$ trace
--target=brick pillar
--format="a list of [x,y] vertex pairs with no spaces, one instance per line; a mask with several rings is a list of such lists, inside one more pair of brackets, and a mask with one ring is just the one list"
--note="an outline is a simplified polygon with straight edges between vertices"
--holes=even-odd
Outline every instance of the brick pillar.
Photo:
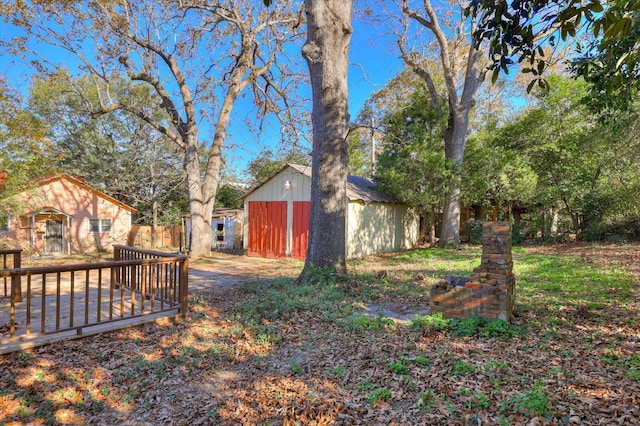
[[497,318],[508,321],[512,318],[515,292],[515,280],[511,250],[511,226],[509,222],[485,222],[483,226],[481,264],[473,270],[470,281],[466,283],[463,287],[437,286],[432,293],[432,311],[443,312],[445,316],[462,318],[476,316],[491,319]]

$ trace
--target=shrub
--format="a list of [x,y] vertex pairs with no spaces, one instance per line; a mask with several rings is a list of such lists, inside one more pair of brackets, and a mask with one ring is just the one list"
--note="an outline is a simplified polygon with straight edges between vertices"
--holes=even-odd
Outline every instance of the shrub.
[[473,336],[478,334],[480,326],[483,325],[484,321],[482,318],[476,317],[469,317],[471,318],[456,319],[452,321],[452,326],[455,335],[460,336]]
[[475,368],[474,366],[463,361],[458,360],[453,363],[452,367],[447,374],[450,376],[454,376],[471,374],[475,372]]
[[[512,409],[523,414],[534,416],[541,415],[543,416],[549,413],[550,410],[548,406],[550,401],[546,393],[542,382],[536,381],[533,387],[523,394],[518,394],[507,401],[506,405],[511,405]],[[506,408],[504,405],[503,410]]]
[[377,389],[367,396],[367,399],[371,407],[372,406],[373,407],[377,401],[386,401],[390,399],[392,395],[390,390],[384,388],[380,388],[378,389]]
[[483,227],[484,221],[477,219],[471,219],[465,223],[465,230],[469,238],[469,244],[479,244],[481,243]]

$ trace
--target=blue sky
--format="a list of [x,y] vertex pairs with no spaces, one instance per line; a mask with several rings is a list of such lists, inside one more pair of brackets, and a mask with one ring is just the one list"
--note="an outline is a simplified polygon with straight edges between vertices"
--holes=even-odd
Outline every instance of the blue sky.
[[[396,52],[390,50],[395,46],[392,39],[386,38],[372,26],[363,24],[354,18],[354,31],[351,42],[349,76],[350,114],[355,118],[370,95],[381,88],[402,69],[403,65]],[[236,116],[231,125],[226,153],[229,164],[242,178],[248,163],[264,149],[278,150],[279,132],[268,127],[259,139],[244,125],[242,118],[247,115],[248,107],[238,104],[236,112]],[[13,88],[26,94],[30,84],[30,77],[34,74],[27,60],[16,56],[0,56],[0,73],[6,77]],[[53,58],[55,63],[72,68],[75,60],[71,54],[55,50],[50,46],[44,45],[39,47],[46,56]],[[4,40],[21,33],[6,23],[0,23],[0,35]]]
[[[349,51],[350,61],[348,78],[349,90],[349,108],[352,120],[356,117],[371,94],[381,89],[403,69],[403,64],[397,53],[392,50],[395,46],[395,41],[370,26],[354,20],[353,24],[354,30]],[[236,143],[243,145],[229,153],[228,160],[242,173],[249,161],[257,156],[262,149],[274,148],[279,149],[277,145],[279,134],[277,130],[272,130],[272,134],[267,133],[262,135],[259,143],[243,143],[243,141],[256,139],[249,130],[240,123],[231,129],[232,138],[228,145]]]
[[[387,21],[375,25],[371,20],[364,22],[360,17],[364,11],[355,10],[352,22],[353,30],[350,49],[349,86],[349,102],[352,119],[356,118],[368,97],[373,93],[381,89],[404,68],[397,49],[395,37],[385,34],[384,26],[395,21],[389,21],[393,17],[386,17]],[[223,153],[227,166],[233,170],[238,177],[245,178],[248,163],[266,149],[276,152],[287,148],[279,144],[281,136],[279,126],[274,124],[277,120],[272,117],[267,121],[272,124],[265,126],[260,134],[246,125],[246,119],[256,121],[254,108],[249,95],[238,100],[228,129],[225,149]],[[30,77],[33,72],[26,58],[4,56],[0,54],[0,73],[6,77],[13,88],[26,94],[30,84]],[[38,50],[58,65],[65,65],[73,74],[73,66],[78,62],[72,54],[44,45],[37,45]],[[0,38],[5,40],[21,34],[14,28],[1,20],[0,25]],[[205,141],[211,140],[212,127],[202,125],[199,131],[200,140]],[[298,55],[302,73],[308,72],[304,60]],[[514,105],[519,108],[525,103],[524,98],[516,98]],[[422,40],[427,35],[418,31],[414,36]],[[292,47],[292,51],[299,55],[299,47]],[[433,0],[436,6],[442,6],[438,0]],[[310,148],[309,141],[301,145]],[[360,5],[364,7],[364,2],[356,0]],[[309,110],[311,106],[310,100],[306,105]],[[380,6],[381,14],[385,3]],[[513,78],[514,72],[506,78]],[[310,89],[306,96],[310,96]]]

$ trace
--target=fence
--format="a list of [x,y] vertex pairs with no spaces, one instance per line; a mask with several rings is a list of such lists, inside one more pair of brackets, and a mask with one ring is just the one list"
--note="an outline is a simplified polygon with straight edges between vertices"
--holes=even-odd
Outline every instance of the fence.
[[[4,296],[5,298],[12,294],[15,301],[20,302],[22,299],[20,281],[19,277],[3,277],[4,289]],[[22,249],[14,249],[12,250],[0,250],[0,255],[2,258],[2,270],[9,269],[10,265],[8,258],[12,257],[13,262],[12,268],[21,268],[21,261]]]
[[[156,234],[156,247],[178,247],[184,238],[182,234],[182,229],[180,225],[173,225],[171,226],[158,226]],[[128,245],[145,248],[153,248],[153,226],[148,226],[132,225],[128,238]]]
[[[172,316],[178,314],[185,316],[187,312],[188,282],[188,261],[185,256],[118,245],[114,249],[114,260],[109,262],[8,269],[0,270],[0,278],[13,280],[24,290],[22,303],[12,296],[9,301],[0,301],[0,353],[41,344],[67,337],[86,335],[125,325],[143,317]],[[17,348],[15,342],[21,343]]]

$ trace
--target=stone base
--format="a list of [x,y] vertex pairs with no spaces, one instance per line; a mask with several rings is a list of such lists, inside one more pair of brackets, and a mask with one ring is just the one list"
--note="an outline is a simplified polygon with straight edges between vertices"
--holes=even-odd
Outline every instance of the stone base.
[[500,286],[486,285],[475,282],[467,282],[464,287],[436,286],[432,292],[432,312],[442,312],[445,317],[450,318],[457,318],[480,317],[487,319],[501,319],[506,321],[510,321],[512,317],[513,305],[513,286]]
[[511,254],[511,227],[509,222],[486,222],[483,227],[483,236],[482,240],[483,250],[480,266],[474,269],[471,279],[462,286],[451,286],[446,280],[435,286],[432,292],[432,312],[442,312],[446,317],[463,318],[478,316],[487,319],[501,319],[507,321],[511,320],[513,311],[515,294],[515,279]]

